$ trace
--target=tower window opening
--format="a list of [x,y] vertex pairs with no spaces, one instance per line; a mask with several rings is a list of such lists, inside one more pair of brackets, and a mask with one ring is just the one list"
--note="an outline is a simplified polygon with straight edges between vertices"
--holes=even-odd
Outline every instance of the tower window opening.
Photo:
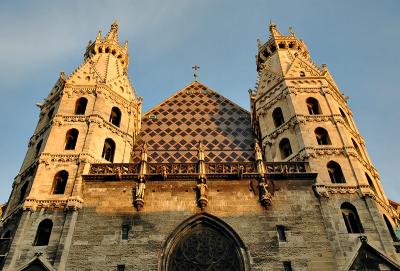
[[53,118],[54,114],[54,112],[55,108],[53,106],[49,111],[47,115],[49,121]]
[[129,225],[124,224],[123,226],[122,224],[122,229],[121,236],[122,240],[128,240],[129,232]]
[[66,186],[68,179],[68,172],[64,170],[61,171],[60,171],[54,176],[53,187],[53,194],[64,194]]
[[110,49],[108,47],[105,49],[105,53],[109,53]]
[[111,53],[113,54],[111,55],[113,55],[117,54],[116,53],[115,49],[114,51],[113,49]]
[[363,228],[356,209],[352,204],[346,202],[341,205],[342,218],[343,217],[346,228],[348,233],[363,233]]
[[318,100],[312,97],[308,97],[306,101],[308,111],[310,115],[316,115],[321,114],[321,112]]
[[125,271],[125,265],[123,264],[118,264],[116,268],[116,271]]
[[[85,97],[81,97],[76,101],[75,108],[75,115],[84,115],[85,113],[88,101]],[[90,76],[89,79],[90,81]]]
[[345,183],[345,179],[341,168],[339,164],[333,161],[330,161],[327,165],[328,172],[332,183]]
[[69,130],[68,131],[66,135],[65,146],[65,150],[74,150],[76,145],[77,140],[79,132],[77,129],[74,128]]
[[304,71],[300,71],[299,76],[301,77],[305,77],[305,72]]
[[361,151],[358,145],[354,140],[355,139],[351,139],[352,141],[353,146],[359,156],[362,157]]
[[276,50],[276,46],[275,45],[271,45],[270,48],[271,53],[274,53]]
[[121,118],[121,112],[119,108],[117,107],[113,107],[111,111],[109,122],[110,122],[116,126],[118,127],[120,126]]
[[391,223],[385,214],[384,213],[383,217],[387,227],[391,236],[393,241],[396,242],[400,241],[398,237],[396,235]]
[[284,261],[283,264],[284,271],[293,271],[292,266],[290,261]]
[[23,186],[21,187],[19,197],[19,203],[21,203],[25,198],[26,192],[28,187],[28,183],[30,182],[25,182]]
[[102,53],[103,52],[102,47],[99,47],[98,50],[99,53]]
[[331,145],[331,141],[327,131],[323,128],[319,127],[314,130],[318,145]]
[[277,228],[278,238],[280,242],[285,242],[287,241],[286,236],[286,228],[282,225],[277,225]]
[[340,113],[343,119],[348,126],[350,126],[349,120],[348,120],[347,116],[341,108],[339,108]]
[[35,157],[39,157],[38,156],[40,152],[43,141],[44,140],[40,140],[37,144],[35,150]]
[[290,49],[294,48],[294,42],[290,42],[288,46]]
[[34,243],[34,246],[47,246],[50,238],[53,225],[53,222],[49,219],[44,219],[46,220],[41,221],[38,227]]
[[278,45],[280,49],[282,49],[286,48],[286,47],[285,43],[281,42],[282,43],[278,43],[280,44]]
[[281,108],[279,107],[275,109],[272,114],[273,119],[275,126],[275,127],[279,127],[280,126],[284,123],[284,119]]
[[376,189],[372,180],[368,174],[366,172],[365,175],[369,185],[374,192],[376,193]]
[[284,139],[283,138],[279,144],[279,147],[281,155],[281,159],[285,159],[286,158],[292,154],[292,151],[289,139],[285,138]]
[[118,55],[117,58],[120,59],[123,57],[120,55]]
[[115,143],[112,139],[108,138],[105,141],[102,154],[102,158],[103,158],[108,161],[112,163],[114,159],[115,149]]

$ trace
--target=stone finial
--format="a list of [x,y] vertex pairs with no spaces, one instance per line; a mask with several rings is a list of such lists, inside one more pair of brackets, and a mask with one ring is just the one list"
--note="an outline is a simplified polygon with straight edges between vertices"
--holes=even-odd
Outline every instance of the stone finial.
[[147,162],[148,158],[148,147],[147,142],[145,142],[142,147],[141,152],[141,161],[143,161]]
[[128,41],[125,41],[124,48],[126,50],[128,50]]
[[200,161],[204,161],[205,156],[204,153],[204,146],[200,140],[198,148],[198,160]]
[[102,39],[102,31],[100,30],[97,35],[96,37],[96,41],[98,41]]
[[256,161],[263,160],[262,150],[261,149],[258,143],[259,142],[255,142],[254,152],[255,152]]
[[269,31],[272,37],[281,36],[281,34],[277,28],[277,25],[273,22],[271,21],[273,20],[270,20],[269,27]]
[[118,24],[116,20],[112,23],[110,30],[106,36],[106,40],[111,40],[118,41]]
[[257,44],[258,48],[261,48],[262,47],[262,43],[260,39],[258,37],[257,39]]

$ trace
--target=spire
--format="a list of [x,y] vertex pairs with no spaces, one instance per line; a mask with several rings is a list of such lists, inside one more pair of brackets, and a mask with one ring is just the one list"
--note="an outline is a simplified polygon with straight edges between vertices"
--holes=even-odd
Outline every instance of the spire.
[[271,19],[269,25],[269,30],[272,37],[282,36],[282,35],[277,28],[277,26],[274,22],[273,23]]
[[116,41],[120,40],[118,38],[118,24],[116,19],[112,24],[110,30],[106,36],[106,40],[112,40]]

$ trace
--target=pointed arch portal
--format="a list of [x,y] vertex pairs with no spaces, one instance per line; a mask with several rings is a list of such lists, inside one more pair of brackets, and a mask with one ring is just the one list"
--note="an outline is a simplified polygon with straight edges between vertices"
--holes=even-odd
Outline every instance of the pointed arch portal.
[[248,254],[243,243],[233,229],[223,221],[216,217],[206,213],[202,213],[191,217],[182,223],[171,235],[166,242],[161,260],[161,270],[166,271],[216,271],[220,270],[229,271],[245,271],[250,270]]

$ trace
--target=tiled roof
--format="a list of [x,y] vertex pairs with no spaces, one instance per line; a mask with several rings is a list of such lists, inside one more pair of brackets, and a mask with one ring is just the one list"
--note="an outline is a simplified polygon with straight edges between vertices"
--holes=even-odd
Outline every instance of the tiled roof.
[[250,113],[221,95],[198,82],[193,82],[143,115],[140,137],[134,149],[133,163],[140,159],[140,149],[145,141],[148,145],[148,162],[169,163],[197,162],[197,151],[200,140],[205,147],[205,162],[231,162],[254,161],[253,145],[255,140],[251,127]]

